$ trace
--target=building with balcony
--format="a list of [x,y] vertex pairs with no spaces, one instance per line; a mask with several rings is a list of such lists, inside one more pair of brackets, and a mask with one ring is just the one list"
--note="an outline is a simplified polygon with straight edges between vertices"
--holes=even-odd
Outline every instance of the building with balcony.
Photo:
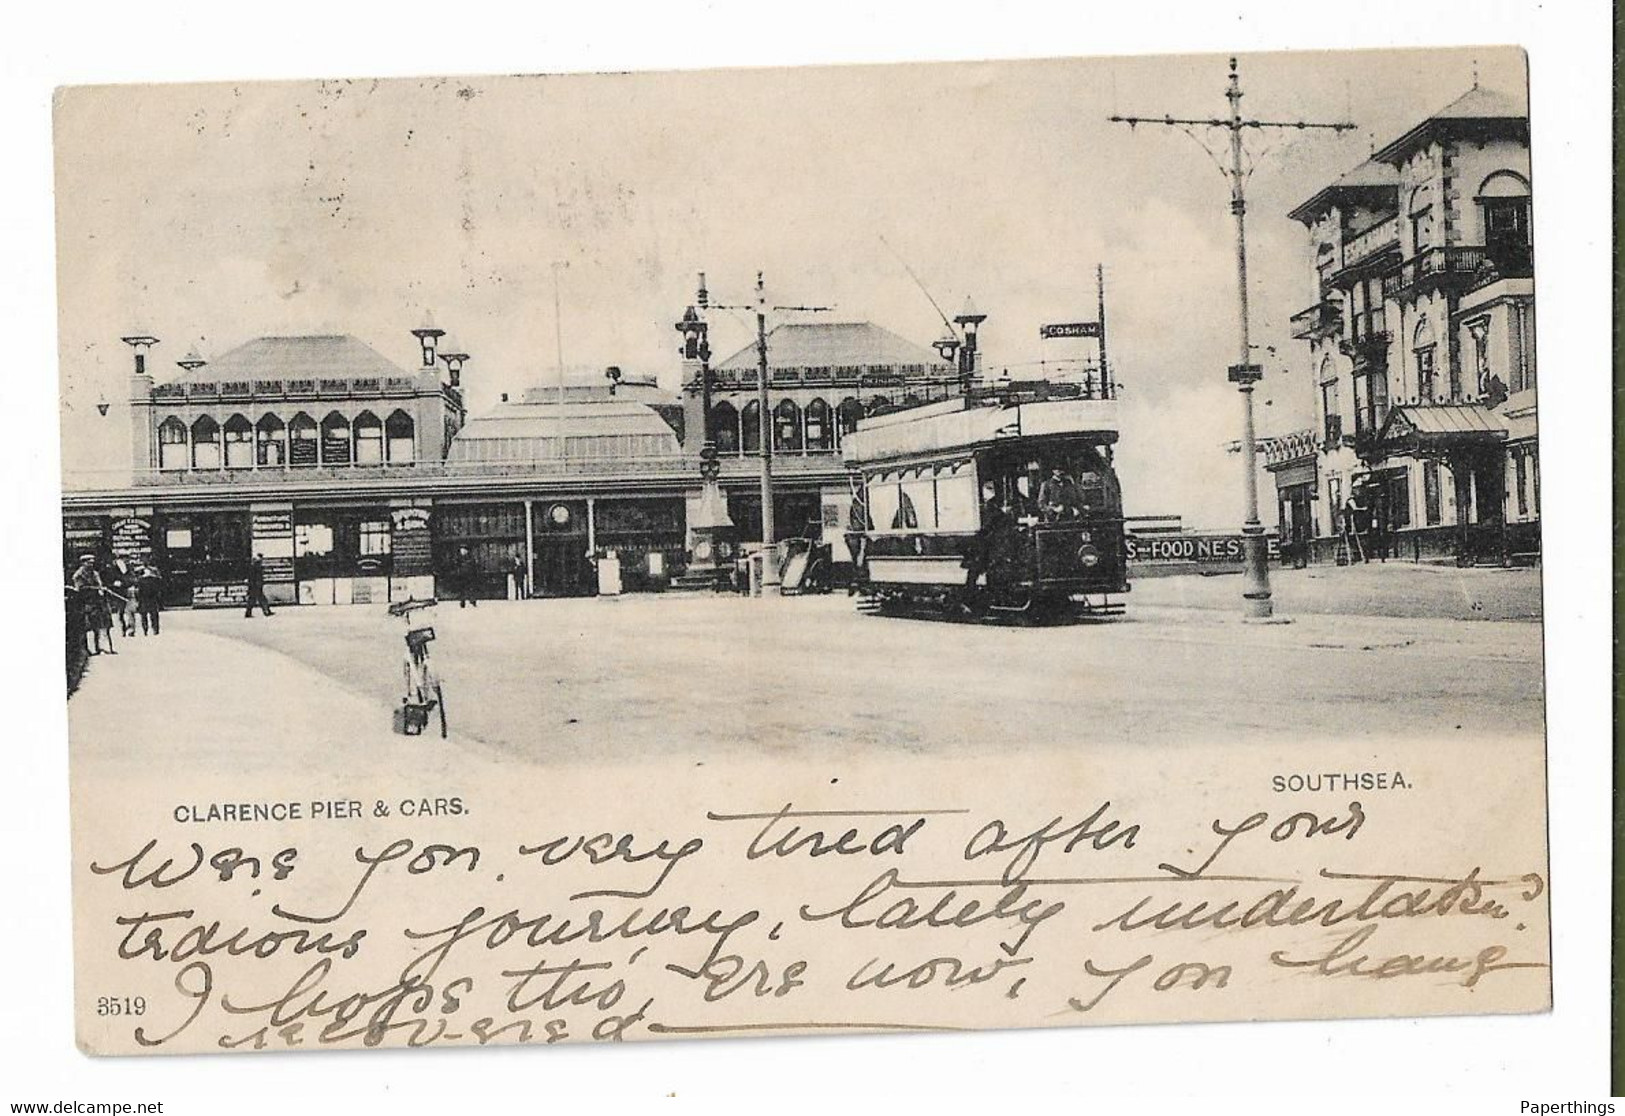
[[1369,159],[1318,191],[1289,215],[1307,228],[1313,255],[1313,303],[1292,318],[1293,336],[1307,343],[1317,420],[1311,470],[1302,437],[1283,440],[1293,454],[1272,464],[1283,506],[1304,516],[1302,489],[1307,482],[1314,494],[1297,532],[1311,531],[1308,553],[1324,560],[1337,554],[1350,524],[1363,536],[1357,549],[1375,557],[1447,557],[1463,562],[1530,560],[1540,551],[1528,112],[1511,97],[1477,87],[1374,152]]

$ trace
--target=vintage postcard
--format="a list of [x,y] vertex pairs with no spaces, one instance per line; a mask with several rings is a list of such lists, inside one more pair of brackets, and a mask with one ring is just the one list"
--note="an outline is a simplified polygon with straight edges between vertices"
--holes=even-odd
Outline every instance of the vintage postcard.
[[56,98],[64,610],[71,759],[77,1041],[90,1054],[599,1042],[677,1037],[1546,1011],[1550,1000],[1531,125],[1524,53],[1505,49],[1126,58],[727,71],[63,88]]

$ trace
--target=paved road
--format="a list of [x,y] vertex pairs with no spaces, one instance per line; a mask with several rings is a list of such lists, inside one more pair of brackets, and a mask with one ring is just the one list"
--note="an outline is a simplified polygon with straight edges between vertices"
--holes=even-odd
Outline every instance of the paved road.
[[[967,754],[989,749],[1080,748],[1104,736],[1170,750],[1249,737],[1303,745],[1307,761],[1323,743],[1457,734],[1487,742],[1541,731],[1540,627],[1531,623],[1303,614],[1287,626],[1243,626],[1229,608],[1153,605],[1137,589],[1132,611],[1122,620],[1067,627],[1016,629],[856,615],[847,597],[791,598],[773,602],[677,595],[507,603],[435,609],[436,657],[446,681],[456,750],[545,762],[608,762],[662,754],[704,760],[727,753],[837,760],[859,754]],[[94,660],[85,687],[129,690],[143,718],[163,718],[181,737],[258,734],[288,760],[318,764],[329,751],[346,751],[359,724],[387,727],[390,706],[397,700],[402,624],[377,607],[282,609],[270,620],[220,610],[168,615],[162,655],[136,642],[118,660]],[[1164,579],[1161,593],[1190,580],[1185,599],[1239,586],[1234,579]],[[181,745],[189,757],[208,742]]]

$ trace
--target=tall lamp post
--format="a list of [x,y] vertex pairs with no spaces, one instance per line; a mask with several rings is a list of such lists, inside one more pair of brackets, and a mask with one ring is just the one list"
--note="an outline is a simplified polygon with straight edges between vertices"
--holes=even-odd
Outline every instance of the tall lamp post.
[[[776,544],[773,503],[772,449],[772,422],[768,381],[769,371],[766,319],[769,308],[765,297],[764,273],[758,270],[753,304],[731,306],[715,304],[718,309],[751,310],[755,313],[757,330],[756,345],[757,360],[760,456],[760,496],[762,508],[763,566],[761,591],[764,598],[779,595],[781,581],[780,574],[774,555]],[[775,305],[771,308],[776,311],[828,311],[830,306]]]
[[1188,132],[1193,127],[1218,128],[1228,131],[1230,166],[1221,168],[1231,182],[1231,210],[1235,220],[1238,293],[1238,362],[1228,367],[1228,380],[1236,385],[1243,401],[1243,434],[1241,442],[1244,474],[1245,519],[1242,529],[1245,567],[1244,578],[1244,617],[1265,620],[1273,615],[1272,593],[1269,582],[1266,541],[1258,510],[1257,453],[1253,396],[1255,385],[1263,377],[1262,367],[1252,361],[1247,264],[1242,130],[1282,129],[1287,130],[1325,129],[1340,132],[1356,127],[1348,122],[1329,123],[1243,119],[1240,112],[1242,96],[1237,58],[1231,57],[1226,95],[1231,110],[1226,118],[1186,118],[1112,115],[1111,122],[1177,127]]

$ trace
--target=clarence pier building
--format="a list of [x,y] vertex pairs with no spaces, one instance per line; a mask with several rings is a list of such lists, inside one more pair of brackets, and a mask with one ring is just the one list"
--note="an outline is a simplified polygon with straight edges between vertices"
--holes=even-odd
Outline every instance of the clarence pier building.
[[[251,559],[261,556],[272,601],[324,604],[368,603],[431,595],[466,546],[479,569],[478,595],[502,597],[515,575],[532,596],[586,595],[598,591],[597,562],[614,557],[626,590],[663,589],[682,574],[694,542],[689,523],[702,502],[702,431],[710,430],[735,546],[760,539],[760,415],[755,345],[712,366],[684,331],[681,388],[663,393],[651,375],[614,371],[596,382],[537,388],[470,418],[461,383],[468,354],[441,351],[442,330],[423,327],[404,365],[352,336],[261,337],[207,361],[188,355],[168,378],[157,375],[158,338],[133,335],[130,392],[132,469],[127,483],[65,476],[64,559],[89,551],[153,561],[163,573],[169,607],[241,604]],[[831,542],[838,562],[848,559],[841,536],[852,496],[839,445],[863,414],[959,391],[955,364],[869,323],[781,325],[768,334],[776,535]]]

